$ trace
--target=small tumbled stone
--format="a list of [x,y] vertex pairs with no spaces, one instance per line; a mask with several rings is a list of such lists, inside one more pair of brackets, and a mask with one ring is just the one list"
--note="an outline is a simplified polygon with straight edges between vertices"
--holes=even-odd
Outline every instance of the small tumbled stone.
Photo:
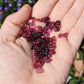
[[66,37],[68,36],[68,33],[64,33],[63,36]]

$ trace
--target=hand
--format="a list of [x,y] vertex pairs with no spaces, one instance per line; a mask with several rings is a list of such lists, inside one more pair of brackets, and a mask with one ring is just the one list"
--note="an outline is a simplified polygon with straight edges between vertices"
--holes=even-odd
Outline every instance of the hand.
[[[60,1],[52,0],[39,0],[33,9],[32,14],[33,17],[40,18],[48,16],[50,17],[52,21],[61,20],[62,24],[61,31],[59,32],[68,32],[69,34],[67,39],[65,38],[57,38],[57,42],[56,55],[55,55],[51,58],[54,60],[50,63],[45,64],[43,68],[44,68],[45,72],[43,73],[38,74],[35,70],[32,65],[31,53],[30,52],[29,46],[25,39],[22,37],[18,39],[16,39],[17,34],[18,35],[21,28],[28,19],[30,15],[31,11],[29,6],[27,5],[23,7],[20,11],[14,14],[7,17],[0,31],[0,67],[1,65],[0,72],[0,83],[3,84],[42,84],[64,84],[69,74],[70,70],[75,58],[75,54],[76,54],[79,47],[83,39],[84,35],[84,26],[83,22],[84,18],[84,1],[82,0],[58,0]],[[52,33],[52,35],[56,35],[57,37],[57,33]]]

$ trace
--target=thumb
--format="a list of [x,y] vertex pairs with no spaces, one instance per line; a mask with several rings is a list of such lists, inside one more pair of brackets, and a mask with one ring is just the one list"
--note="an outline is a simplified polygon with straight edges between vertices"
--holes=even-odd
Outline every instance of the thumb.
[[8,16],[5,20],[1,28],[0,33],[0,38],[1,42],[2,40],[6,42],[9,41],[15,41],[17,36],[19,33],[21,28],[29,18],[30,17],[31,9],[29,5],[26,5],[24,6],[17,12]]

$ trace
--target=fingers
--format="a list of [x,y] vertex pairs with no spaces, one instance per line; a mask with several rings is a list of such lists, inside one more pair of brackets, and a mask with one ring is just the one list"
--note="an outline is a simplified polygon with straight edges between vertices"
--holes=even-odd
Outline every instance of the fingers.
[[3,40],[4,41],[15,41],[16,37],[18,34],[21,28],[29,18],[31,11],[31,9],[29,5],[26,5],[24,6],[17,12],[13,14],[8,16],[3,24],[0,32],[0,36]]
[[[64,17],[62,21],[63,25],[62,26],[62,31],[67,32],[69,32],[71,29],[76,23],[80,16],[82,11],[83,11],[84,5],[84,0],[76,0],[74,4],[70,10]],[[67,25],[67,23],[68,23],[68,24]]]
[[81,16],[80,17],[80,18],[75,26],[70,33],[68,39],[72,47],[72,50],[73,48],[76,52],[77,51],[83,39],[84,33],[84,9],[83,12]]
[[72,5],[74,1],[75,0],[59,0],[59,1],[54,8],[50,15],[51,20],[55,21],[59,19],[60,20],[61,20],[70,8]]
[[32,16],[38,18],[40,18],[48,16],[50,13],[55,4],[56,4],[57,0],[39,0],[33,8]]

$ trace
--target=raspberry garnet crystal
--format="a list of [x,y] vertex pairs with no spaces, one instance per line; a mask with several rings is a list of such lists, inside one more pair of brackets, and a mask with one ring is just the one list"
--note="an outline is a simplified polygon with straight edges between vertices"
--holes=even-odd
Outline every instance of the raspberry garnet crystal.
[[[31,52],[32,50],[32,55],[33,65],[37,72],[40,73],[44,72],[43,68],[42,68],[45,63],[48,63],[52,61],[51,57],[56,53],[55,48],[56,50],[56,38],[55,36],[51,37],[50,36],[51,32],[54,30],[56,32],[60,31],[61,25],[61,21],[58,20],[55,22],[50,21],[50,18],[49,17],[45,17],[40,19],[37,19],[33,17],[30,18],[30,19],[21,30],[19,36],[19,37],[22,36],[27,39],[28,43],[29,41]],[[37,27],[36,22],[40,22],[45,24],[45,26],[43,27],[40,25],[38,25]],[[67,34],[64,34],[65,37]]]

